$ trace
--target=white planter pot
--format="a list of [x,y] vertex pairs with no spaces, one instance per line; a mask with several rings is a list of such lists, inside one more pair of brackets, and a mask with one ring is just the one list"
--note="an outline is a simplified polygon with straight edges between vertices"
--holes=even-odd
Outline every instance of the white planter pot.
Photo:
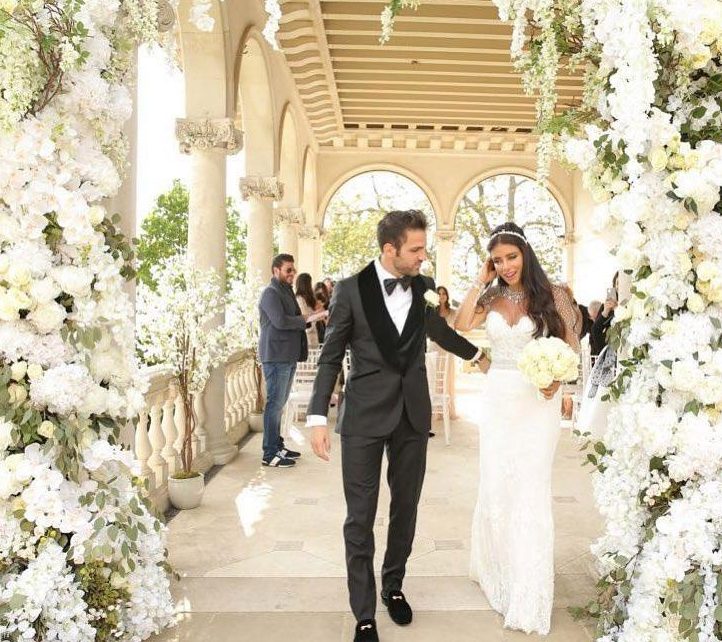
[[170,502],[175,508],[183,510],[197,508],[201,503],[204,490],[204,477],[202,473],[196,477],[185,479],[176,479],[171,476],[168,480],[168,490]]
[[251,431],[256,432],[263,432],[263,422],[264,414],[262,413],[251,412],[248,417],[248,421]]

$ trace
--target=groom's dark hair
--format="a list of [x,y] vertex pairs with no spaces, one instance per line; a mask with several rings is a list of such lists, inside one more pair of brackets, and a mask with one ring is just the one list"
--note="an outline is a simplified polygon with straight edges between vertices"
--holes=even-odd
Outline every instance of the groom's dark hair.
[[419,210],[408,210],[404,211],[392,211],[387,213],[379,222],[377,226],[377,241],[381,250],[387,242],[393,244],[397,251],[399,250],[406,239],[406,234],[408,230],[426,230],[428,225],[425,214]]

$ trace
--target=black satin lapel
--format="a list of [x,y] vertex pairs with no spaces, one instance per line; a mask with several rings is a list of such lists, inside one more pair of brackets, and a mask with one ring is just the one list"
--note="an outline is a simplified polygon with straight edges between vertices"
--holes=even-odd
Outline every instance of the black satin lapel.
[[411,281],[412,295],[412,303],[400,339],[400,344],[404,345],[415,332],[423,331],[424,327],[424,294],[427,288],[422,277],[418,276]]
[[399,337],[398,331],[389,314],[384,301],[383,295],[374,264],[373,261],[359,273],[358,280],[359,291],[364,312],[375,341],[384,359],[392,365],[398,368],[399,364],[397,349],[397,344]]

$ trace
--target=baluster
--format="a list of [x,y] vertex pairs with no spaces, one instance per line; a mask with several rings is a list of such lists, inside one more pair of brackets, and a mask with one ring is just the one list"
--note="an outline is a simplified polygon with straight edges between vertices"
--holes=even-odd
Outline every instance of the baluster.
[[196,424],[193,437],[193,447],[194,457],[197,457],[207,451],[207,433],[205,427],[205,421],[206,415],[202,400],[203,393],[201,392],[195,395],[193,402],[193,407],[196,419]]
[[140,412],[138,422],[134,437],[134,447],[135,455],[140,465],[140,475],[145,478],[149,479],[153,485],[154,480],[152,476],[153,472],[148,463],[149,458],[152,453],[152,448],[148,434],[148,412],[146,407]]
[[174,389],[171,388],[163,406],[162,425],[162,430],[165,441],[161,454],[168,467],[168,472],[170,476],[178,470],[180,461],[178,453],[175,448],[175,443],[178,436],[176,429],[174,418],[174,411],[175,407],[174,400]]
[[150,414],[150,422],[149,437],[152,448],[152,453],[148,462],[156,477],[156,488],[163,486],[167,480],[167,465],[161,454],[165,444],[165,440],[162,429],[161,422],[161,418],[162,406],[158,401],[154,401],[151,407]]
[[176,451],[180,453],[182,449],[184,437],[185,425],[185,408],[181,394],[176,394],[174,405],[175,405],[174,420],[177,434],[177,438],[174,446]]

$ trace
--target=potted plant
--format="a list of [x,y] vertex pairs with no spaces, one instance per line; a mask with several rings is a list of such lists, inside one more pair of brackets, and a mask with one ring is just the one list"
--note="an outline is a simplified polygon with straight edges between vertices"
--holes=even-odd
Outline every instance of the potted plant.
[[255,400],[253,410],[249,413],[248,422],[252,432],[263,432],[263,417],[265,402],[263,391],[263,382],[262,369],[258,357],[258,348],[260,336],[260,325],[258,304],[262,291],[265,286],[259,274],[234,282],[229,296],[230,301],[226,316],[231,332],[239,346],[250,350],[254,360],[255,390]]
[[157,284],[155,291],[141,284],[138,289],[138,337],[139,349],[146,362],[164,364],[175,379],[184,410],[184,422],[180,453],[180,469],[172,473],[168,481],[170,502],[178,509],[196,508],[201,502],[204,488],[203,474],[193,469],[193,440],[197,419],[194,409],[194,400],[203,390],[213,369],[224,362],[233,348],[227,329],[217,322],[226,302],[220,279],[214,270],[201,270],[192,265],[185,256],[178,255],[165,261],[152,269],[153,281]]

